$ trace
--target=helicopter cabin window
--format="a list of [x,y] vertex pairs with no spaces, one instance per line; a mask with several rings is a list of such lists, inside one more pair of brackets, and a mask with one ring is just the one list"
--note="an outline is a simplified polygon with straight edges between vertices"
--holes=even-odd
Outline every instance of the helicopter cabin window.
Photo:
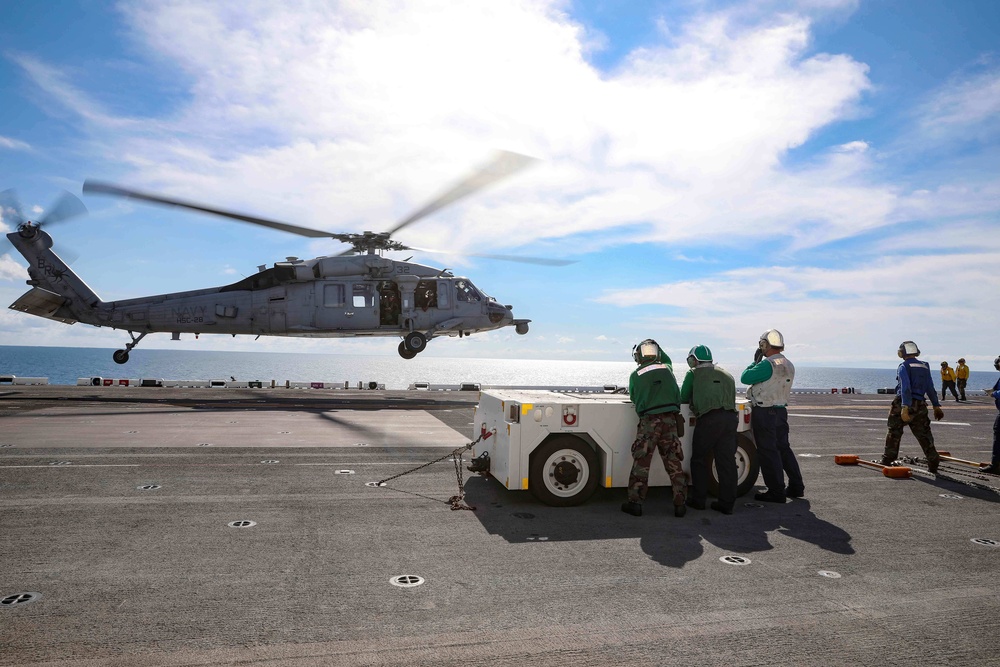
[[353,294],[352,305],[356,308],[373,307],[373,300],[372,291],[367,284],[353,284]]
[[455,280],[456,290],[456,297],[459,302],[477,302],[483,300],[477,289],[468,280]]
[[438,290],[437,281],[433,280],[420,280],[415,290],[414,298],[416,307],[426,311],[431,308],[438,308]]
[[340,284],[328,284],[324,284],[323,297],[323,302],[325,307],[343,307],[345,303],[345,292],[344,285]]

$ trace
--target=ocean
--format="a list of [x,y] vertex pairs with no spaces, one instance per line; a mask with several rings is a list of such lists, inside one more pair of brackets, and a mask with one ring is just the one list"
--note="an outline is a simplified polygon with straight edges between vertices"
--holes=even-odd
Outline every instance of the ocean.
[[[137,349],[126,365],[116,365],[110,357],[113,350],[102,348],[0,346],[0,374],[27,377],[47,377],[50,384],[75,385],[78,378],[87,377],[142,379],[261,380],[321,382],[343,383],[376,382],[388,389],[406,389],[410,384],[420,382],[451,385],[474,383],[485,385],[577,386],[626,385],[634,366],[633,362],[454,358],[419,356],[409,361],[393,356]],[[795,389],[813,389],[827,392],[834,388],[853,387],[857,393],[876,393],[878,388],[895,387],[895,369],[830,368],[796,365]],[[993,385],[997,378],[997,372],[972,371],[968,389],[976,393]],[[674,365],[679,381],[687,368],[682,361]],[[742,369],[729,368],[736,375]],[[939,378],[935,375],[936,385],[940,388]]]

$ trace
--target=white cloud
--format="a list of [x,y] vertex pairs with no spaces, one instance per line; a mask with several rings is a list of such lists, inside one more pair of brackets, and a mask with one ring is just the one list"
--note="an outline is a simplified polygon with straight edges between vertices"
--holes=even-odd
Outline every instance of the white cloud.
[[0,135],[0,149],[16,150],[23,151],[30,151],[31,147],[28,143]]
[[25,281],[28,277],[27,269],[17,261],[12,258],[10,254],[0,255],[0,281]]
[[[812,9],[849,9],[854,3],[818,1],[788,5],[803,12],[746,17],[735,11],[703,15],[675,29],[666,42],[634,51],[614,73],[597,72],[586,60],[589,35],[566,14],[564,2],[513,2],[467,5],[443,1],[388,7],[377,4],[245,3],[235,6],[178,1],[124,6],[137,38],[187,75],[192,97],[168,118],[151,119],[159,134],[133,119],[117,119],[71,85],[56,70],[24,56],[19,60],[40,85],[94,124],[134,170],[128,181],[166,192],[344,231],[390,226],[497,146],[546,158],[544,165],[465,205],[421,225],[420,245],[462,249],[481,241],[503,250],[529,239],[552,238],[640,224],[643,231],[622,235],[621,240],[674,241],[712,234],[733,239],[759,233],[761,220],[774,236],[791,236],[801,245],[821,243],[885,224],[895,195],[864,176],[872,161],[857,142],[802,170],[783,167],[783,156],[828,124],[851,115],[869,85],[866,66],[842,54],[808,54]],[[337,211],[335,221],[316,212]]]
[[[735,269],[704,281],[679,281],[641,289],[608,292],[597,301],[625,306],[646,306],[652,323],[684,339],[708,337],[710,347],[730,348],[746,342],[751,333],[774,327],[784,332],[790,349],[814,362],[863,366],[889,357],[900,340],[939,337],[960,344],[963,350],[988,348],[994,344],[992,330],[971,330],[960,313],[995,312],[1000,308],[1000,294],[985,287],[994,284],[1000,249],[982,253],[929,255],[915,253],[831,269],[780,266]],[[947,289],[934,289],[938,277],[947,282]],[[952,350],[928,350],[928,354],[952,354]],[[844,359],[845,344],[853,358]],[[661,315],[667,307],[672,311],[669,317]]]
[[1000,70],[992,70],[954,79],[937,91],[933,96],[920,110],[920,133],[925,136],[944,138],[959,133],[967,136],[989,134],[994,136],[997,132],[997,120],[1000,115]]

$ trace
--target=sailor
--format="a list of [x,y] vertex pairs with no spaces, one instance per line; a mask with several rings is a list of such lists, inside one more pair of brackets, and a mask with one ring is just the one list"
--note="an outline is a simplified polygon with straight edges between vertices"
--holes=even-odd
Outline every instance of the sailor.
[[731,374],[713,362],[711,350],[706,345],[698,345],[690,349],[687,361],[690,368],[684,378],[680,392],[680,403],[689,403],[696,422],[692,440],[691,471],[691,494],[686,502],[689,507],[705,510],[711,463],[713,457],[719,480],[718,500],[711,503],[711,508],[724,514],[732,514],[736,498],[738,475],[735,461],[738,418],[735,401],[735,382]]
[[[746,396],[752,402],[751,424],[760,461],[761,472],[768,491],[754,494],[758,501],[785,503],[787,497],[798,498],[804,496],[804,484],[798,463],[789,443],[789,429],[786,409],[794,378],[794,365],[783,355],[784,343],[782,334],[775,329],[769,329],[760,336],[754,362],[744,370],[741,376],[741,382],[748,386]],[[784,482],[786,473],[788,481],[787,489]]]
[[629,378],[629,396],[639,417],[636,438],[631,447],[633,462],[628,489],[628,500],[620,506],[622,511],[635,516],[642,516],[642,504],[647,494],[649,471],[654,451],[658,452],[671,481],[675,516],[683,517],[686,511],[687,478],[682,468],[683,452],[678,433],[679,391],[669,359],[654,340],[647,339],[633,347],[633,358],[639,366]]
[[[993,429],[993,443],[991,463],[987,466],[983,466],[980,471],[993,474],[1000,474],[1000,379],[998,379],[991,391],[991,395],[995,402],[998,413],[995,419]],[[1000,372],[1000,355],[994,360],[994,367]]]
[[946,398],[946,391],[950,390],[956,401],[958,401],[959,397],[956,391],[956,378],[955,371],[948,364],[946,360],[941,362],[942,394],[941,399],[943,402]]
[[967,400],[965,392],[970,372],[969,368],[966,364],[966,360],[963,358],[959,358],[956,370],[957,386],[959,393],[959,401],[966,402]]
[[921,447],[927,459],[929,472],[937,474],[940,458],[935,448],[925,397],[929,397],[932,404],[935,420],[942,420],[943,414],[933,383],[929,364],[916,358],[921,352],[914,341],[905,341],[899,345],[897,354],[904,361],[898,366],[897,375],[896,395],[891,405],[888,421],[888,426],[883,457],[879,463],[890,466],[897,458],[904,425],[908,425]]

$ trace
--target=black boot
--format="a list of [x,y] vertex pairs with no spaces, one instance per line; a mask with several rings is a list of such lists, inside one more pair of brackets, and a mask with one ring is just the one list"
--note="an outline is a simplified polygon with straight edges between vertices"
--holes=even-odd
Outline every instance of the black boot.
[[713,501],[711,504],[711,509],[712,509],[727,515],[733,515],[733,506],[724,505],[719,501]]
[[640,503],[629,501],[627,501],[621,505],[621,511],[626,513],[637,517],[642,516],[642,504]]
[[675,517],[679,518],[684,517],[686,513],[687,507],[684,503],[678,505],[674,505],[674,511]]
[[778,503],[785,503],[786,501],[784,494],[773,492],[769,490],[768,491],[755,493],[754,498],[759,501]]
[[1000,473],[1000,463],[991,463],[991,464],[980,467],[980,472],[992,474],[996,475]]

